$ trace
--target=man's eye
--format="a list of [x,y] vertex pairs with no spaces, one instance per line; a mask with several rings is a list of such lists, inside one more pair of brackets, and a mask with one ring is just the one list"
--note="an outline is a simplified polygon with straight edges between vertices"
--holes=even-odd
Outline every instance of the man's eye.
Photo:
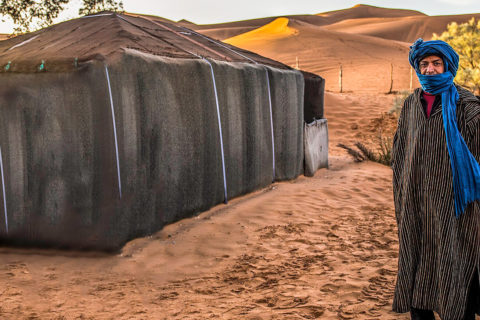
[[440,62],[435,62],[434,65],[436,66],[440,66],[443,64]]
[[424,68],[428,66],[429,65],[425,63],[422,63],[421,62],[420,67]]

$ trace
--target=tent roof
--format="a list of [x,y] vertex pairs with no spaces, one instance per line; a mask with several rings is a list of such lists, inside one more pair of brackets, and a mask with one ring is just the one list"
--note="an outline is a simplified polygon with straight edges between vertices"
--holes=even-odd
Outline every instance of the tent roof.
[[50,71],[56,72],[73,71],[84,62],[92,60],[103,60],[107,63],[111,63],[120,57],[126,48],[160,56],[180,58],[197,59],[203,57],[220,61],[258,63],[284,69],[291,68],[281,63],[256,54],[218,41],[198,33],[181,25],[159,17],[143,15],[123,14],[104,12],[99,14],[80,18],[68,21],[34,32],[0,42],[0,72],[27,72]]

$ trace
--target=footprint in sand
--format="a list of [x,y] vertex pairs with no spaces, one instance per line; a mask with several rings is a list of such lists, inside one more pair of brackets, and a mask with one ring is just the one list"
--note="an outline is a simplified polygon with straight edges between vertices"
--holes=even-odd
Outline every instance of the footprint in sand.
[[379,307],[373,304],[369,301],[361,301],[357,303],[341,304],[338,309],[338,317],[341,319],[355,319],[359,318],[359,315],[365,315],[379,319],[380,315]]
[[370,300],[374,301],[376,306],[384,306],[389,303],[393,297],[394,283],[394,279],[392,276],[388,277],[381,275],[369,279],[369,285],[365,287],[361,291],[364,297]]
[[31,276],[26,264],[18,262],[13,262],[8,264],[7,264],[5,273],[7,276],[26,280],[30,280]]
[[339,288],[339,286],[331,283],[328,283],[324,285],[320,288],[320,291],[325,292],[337,292]]

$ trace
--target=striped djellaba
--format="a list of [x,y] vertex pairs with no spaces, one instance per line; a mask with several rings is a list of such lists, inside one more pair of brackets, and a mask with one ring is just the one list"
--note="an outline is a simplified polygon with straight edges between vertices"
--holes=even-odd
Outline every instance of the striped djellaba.
[[[399,248],[398,273],[393,304],[393,310],[401,313],[409,311],[411,307],[436,311],[443,320],[461,320],[466,309],[469,287],[475,272],[479,272],[480,256],[480,205],[479,201],[470,204],[464,213],[457,219],[454,212],[452,174],[443,123],[442,108],[437,107],[427,120],[420,98],[422,91],[419,87],[405,100],[394,139],[392,152],[393,182],[395,212],[398,226]],[[458,86],[459,98],[456,112],[458,128],[472,154],[480,163],[480,101],[468,91]]]

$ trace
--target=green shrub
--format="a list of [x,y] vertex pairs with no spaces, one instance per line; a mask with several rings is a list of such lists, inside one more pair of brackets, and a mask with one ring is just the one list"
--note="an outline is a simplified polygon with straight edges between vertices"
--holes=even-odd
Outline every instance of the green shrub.
[[405,100],[411,93],[411,92],[407,90],[408,91],[402,91],[397,95],[395,97],[393,101],[393,105],[392,106],[388,112],[388,114],[393,115],[397,118],[399,117],[403,104]]

